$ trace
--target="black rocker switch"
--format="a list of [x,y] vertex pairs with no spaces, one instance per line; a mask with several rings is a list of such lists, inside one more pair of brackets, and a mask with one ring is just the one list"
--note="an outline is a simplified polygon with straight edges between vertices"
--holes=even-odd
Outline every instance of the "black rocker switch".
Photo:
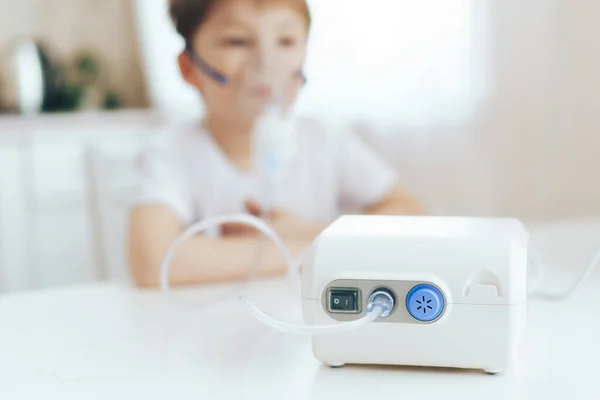
[[329,294],[329,309],[331,312],[346,313],[355,313],[359,311],[358,296],[358,289],[332,289]]

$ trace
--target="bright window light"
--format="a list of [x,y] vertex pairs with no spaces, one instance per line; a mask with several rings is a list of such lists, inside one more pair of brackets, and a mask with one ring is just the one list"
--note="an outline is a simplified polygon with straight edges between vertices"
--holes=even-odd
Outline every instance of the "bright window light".
[[344,118],[363,119],[384,123],[422,124],[459,122],[470,117],[484,93],[484,54],[477,49],[482,41],[485,14],[480,11],[482,2],[475,0],[373,0],[369,2],[362,0],[312,0],[310,3],[314,19],[306,71],[309,79],[309,84],[303,93],[298,109],[302,113]]

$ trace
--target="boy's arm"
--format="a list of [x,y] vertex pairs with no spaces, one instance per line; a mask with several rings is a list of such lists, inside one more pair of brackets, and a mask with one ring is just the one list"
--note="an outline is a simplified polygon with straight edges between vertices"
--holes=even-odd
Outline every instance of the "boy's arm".
[[[214,238],[198,235],[181,244],[173,260],[170,271],[170,283],[175,286],[241,279],[249,276],[253,267],[252,262],[257,259],[258,251],[262,251],[257,273],[261,275],[283,274],[287,269],[283,258],[276,246],[260,237],[238,237]],[[135,209],[131,214],[130,223],[129,252],[132,277],[137,285],[143,287],[155,287],[159,285],[159,275],[163,260],[171,245],[182,232],[183,226],[174,213],[165,206],[143,206]],[[286,245],[295,255],[310,247],[311,242],[308,238],[292,241],[287,241]]]
[[365,214],[376,215],[425,215],[427,212],[424,207],[401,186],[397,184],[386,197],[379,202],[373,205],[368,207],[364,210]]

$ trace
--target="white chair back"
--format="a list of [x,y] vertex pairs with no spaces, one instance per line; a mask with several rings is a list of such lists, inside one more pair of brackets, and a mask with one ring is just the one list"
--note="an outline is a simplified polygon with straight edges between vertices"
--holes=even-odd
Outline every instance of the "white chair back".
[[130,200],[134,189],[136,180],[134,164],[141,145],[135,143],[109,148],[95,148],[87,150],[86,159],[86,167],[88,178],[88,203],[91,216],[97,274],[102,279],[131,283],[127,253],[127,238]]

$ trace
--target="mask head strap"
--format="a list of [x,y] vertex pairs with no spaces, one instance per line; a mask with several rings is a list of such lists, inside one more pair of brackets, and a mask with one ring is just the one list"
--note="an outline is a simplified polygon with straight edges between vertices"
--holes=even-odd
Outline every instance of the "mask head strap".
[[[193,50],[192,46],[188,43],[185,51],[195,65],[204,73],[210,78],[217,83],[222,86],[226,86],[229,80],[225,75],[220,73],[213,68],[206,62]],[[301,69],[298,74],[304,85],[308,81],[306,76]]]
[[206,63],[193,49],[189,43],[186,46],[186,52],[194,64],[203,72],[210,78],[219,84],[219,85],[224,86],[228,83],[228,78],[224,75],[218,72],[213,68]]

